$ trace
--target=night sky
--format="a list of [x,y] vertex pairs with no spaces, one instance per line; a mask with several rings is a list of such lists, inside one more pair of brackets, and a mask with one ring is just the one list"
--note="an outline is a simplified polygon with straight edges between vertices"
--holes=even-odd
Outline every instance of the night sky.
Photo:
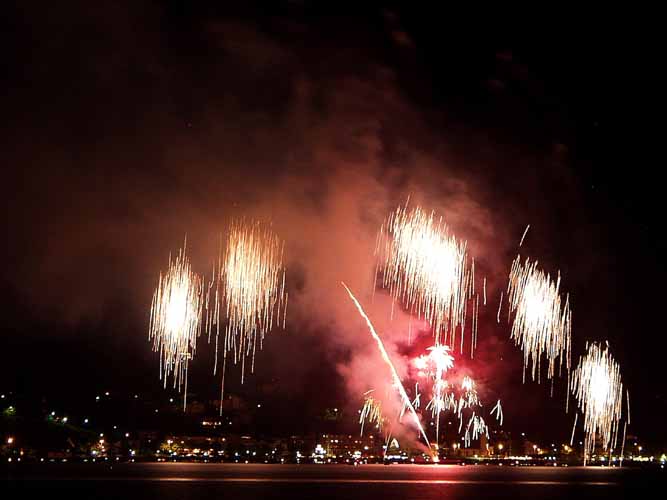
[[[250,398],[260,397],[275,410],[276,429],[297,429],[328,407],[357,408],[364,381],[354,377],[354,367],[365,362],[371,340],[338,283],[345,279],[369,306],[369,313],[398,354],[417,348],[401,345],[406,316],[390,323],[386,295],[370,304],[375,234],[385,216],[406,199],[443,215],[458,236],[467,240],[480,274],[488,278],[489,306],[480,313],[479,356],[465,362],[478,376],[483,398],[504,400],[506,428],[566,441],[573,417],[564,413],[565,379],[557,379],[552,399],[547,384],[521,383],[521,354],[509,340],[509,325],[495,322],[498,301],[525,226],[532,226],[520,251],[554,275],[560,270],[563,290],[569,293],[573,312],[573,362],[584,352],[586,341],[608,340],[630,390],[633,410],[631,431],[649,442],[665,443],[664,417],[667,407],[664,383],[663,285],[665,281],[662,179],[654,77],[658,70],[649,28],[640,38],[615,27],[617,22],[632,23],[623,14],[534,22],[530,30],[517,31],[495,18],[493,23],[462,15],[394,4],[356,8],[314,6],[316,2],[277,2],[273,8],[230,7],[224,2],[18,3],[4,9],[0,40],[3,62],[3,202],[0,291],[3,306],[0,390],[54,398],[90,397],[102,390],[161,395],[157,358],[148,340],[148,310],[159,274],[186,237],[194,270],[209,274],[220,237],[233,217],[246,216],[269,222],[285,240],[290,309],[287,331],[270,333],[253,374],[243,387],[232,374],[229,389]],[[202,397],[215,398],[220,382],[212,377],[213,349],[202,336],[192,368],[190,390]]]

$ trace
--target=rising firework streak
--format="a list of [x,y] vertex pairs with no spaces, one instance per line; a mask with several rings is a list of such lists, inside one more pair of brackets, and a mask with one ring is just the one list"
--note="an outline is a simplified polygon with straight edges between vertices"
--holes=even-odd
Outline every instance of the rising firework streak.
[[560,274],[555,282],[549,276],[537,268],[537,262],[530,263],[528,258],[523,265],[517,255],[510,272],[508,289],[509,313],[515,313],[510,337],[522,348],[524,355],[524,366],[523,377],[525,382],[525,372],[529,362],[532,363],[532,379],[540,378],[540,365],[542,356],[546,356],[548,365],[547,376],[550,380],[555,372],[556,359],[559,358],[559,374],[564,362],[569,373],[570,368],[571,330],[571,312],[569,306],[569,297],[566,296],[565,303],[561,305],[561,297],[559,293]]
[[430,447],[430,443],[418,417],[401,381],[380,337],[376,332],[370,320],[357,300],[345,283],[340,282],[345,289],[352,300],[361,316],[364,318],[371,334],[377,344],[381,354],[382,358],[388,366],[392,376],[392,380],[394,385],[398,391],[404,405],[410,411],[415,423],[426,443]]
[[[469,262],[466,243],[454,237],[442,219],[436,219],[434,213],[428,214],[418,207],[408,211],[407,206],[397,208],[383,224],[378,235],[376,251],[382,276],[381,285],[388,289],[393,298],[404,305],[407,309],[428,321],[433,329],[437,344],[455,345],[457,328],[461,329],[461,348],[462,352],[467,305],[474,293],[474,263]],[[477,326],[473,317],[473,330]],[[477,311],[473,306],[473,314]]]
[[173,375],[175,388],[179,390],[185,385],[184,408],[186,404],[187,392],[187,379],[188,363],[194,356],[196,348],[196,339],[200,333],[202,324],[203,290],[202,281],[198,275],[193,272],[187,258],[185,245],[173,262],[170,256],[168,269],[165,275],[160,274],[159,282],[153,297],[150,317],[149,338],[153,340],[153,350],[160,353],[160,378],[164,380],[165,387],[169,376]]
[[525,229],[519,244],[519,247],[521,247],[524,240],[527,234],[530,227],[530,225],[529,223]]

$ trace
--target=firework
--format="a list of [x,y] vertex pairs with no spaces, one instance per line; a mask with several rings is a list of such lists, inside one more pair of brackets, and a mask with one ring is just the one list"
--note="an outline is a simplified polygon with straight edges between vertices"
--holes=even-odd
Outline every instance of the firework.
[[[277,325],[285,327],[287,304],[288,297],[285,288],[285,272],[283,264],[283,242],[270,230],[261,226],[258,222],[247,222],[242,220],[232,223],[228,236],[226,251],[219,265],[219,277],[216,289],[216,299],[223,298],[225,305],[226,326],[222,349],[225,360],[229,352],[233,353],[234,363],[241,362],[241,381],[244,379],[246,358],[251,357],[251,371],[254,371],[254,361],[257,348],[261,349],[265,335]],[[220,324],[219,309],[215,308],[211,324]]]
[[[482,435],[488,435],[488,426],[481,414],[483,406],[477,392],[475,381],[470,376],[465,376],[456,383],[446,377],[448,371],[454,367],[454,359],[449,346],[436,345],[427,348],[427,353],[412,359],[412,365],[416,370],[416,375],[421,379],[425,379],[426,386],[430,392],[430,398],[424,409],[431,412],[432,423],[435,427],[435,440],[432,445],[437,449],[439,442],[440,420],[443,413],[451,412],[453,418],[458,419],[458,431],[461,435],[466,447]],[[371,396],[372,390],[364,394],[365,398],[363,407],[359,410],[362,433],[365,422],[376,423],[376,428],[383,428],[386,421],[381,414],[382,408],[380,401]],[[490,412],[503,426],[503,412],[500,399]],[[415,383],[415,396],[411,408],[419,408],[421,397],[419,383]],[[400,419],[406,411],[411,411],[409,400],[406,395],[397,417]],[[393,386],[398,387],[395,381]]]
[[571,312],[569,306],[569,296],[566,296],[565,303],[561,305],[561,297],[559,293],[560,281],[560,273],[554,283],[550,276],[537,268],[537,262],[530,263],[528,257],[523,265],[519,255],[513,263],[509,276],[508,297],[510,311],[515,313],[510,337],[522,348],[524,355],[523,377],[525,382],[525,373],[530,361],[532,365],[531,374],[534,381],[537,373],[539,382],[541,358],[545,354],[548,365],[547,376],[550,380],[555,372],[556,359],[559,358],[559,374],[564,362],[569,373],[570,367],[571,325]]
[[370,320],[357,300],[345,283],[341,282],[360,314],[365,320],[371,334],[377,344],[381,354],[382,358],[388,366],[391,372],[393,384],[398,391],[404,406],[408,409],[413,418],[415,423],[426,443],[430,447],[430,443],[422,426],[418,416],[409,398],[394,366],[387,352],[381,339],[375,330]]
[[584,463],[594,450],[596,441],[599,437],[604,450],[613,450],[616,446],[619,424],[622,414],[623,385],[621,379],[619,364],[615,361],[608,349],[608,344],[603,347],[597,343],[587,344],[586,354],[581,357],[577,368],[573,371],[570,391],[574,395],[584,419],[584,430],[585,434],[584,449]]
[[368,422],[371,424],[375,424],[376,428],[381,428],[384,420],[382,410],[382,402],[372,397],[371,394],[374,390],[368,390],[364,395],[364,404],[360,412],[360,417],[359,422],[361,426],[361,435],[363,435],[364,423]]
[[448,392],[449,384],[444,378],[444,374],[453,367],[454,359],[450,353],[451,349],[445,345],[435,345],[428,348],[429,356],[417,358],[423,360],[424,368],[427,369],[433,380],[432,398],[426,408],[431,409],[432,417],[436,423],[436,445],[439,441],[439,433],[440,413],[456,406],[453,393]]
[[472,440],[477,440],[480,436],[485,435],[487,439],[489,438],[488,427],[483,418],[480,416],[473,413],[466,427],[464,438],[464,443],[465,447],[469,447]]
[[200,333],[202,324],[203,292],[202,279],[192,271],[186,255],[185,244],[174,261],[169,257],[169,265],[166,274],[160,274],[158,285],[153,297],[150,317],[149,338],[153,340],[153,350],[160,353],[160,378],[164,380],[165,387],[169,376],[173,375],[175,388],[179,390],[185,384],[184,408],[186,404],[188,363],[194,356],[196,348],[196,339]]
[[453,367],[454,363],[454,358],[450,353],[451,349],[445,345],[435,345],[428,348],[429,353],[429,357],[435,367],[435,376],[440,379],[445,372]]
[[469,376],[464,376],[461,385],[461,394],[458,401],[458,407],[457,412],[460,420],[462,417],[462,411],[465,409],[472,408],[476,406],[481,406],[476,388],[475,383]]
[[[443,413],[451,412],[453,418],[458,419],[458,432],[463,434],[463,439],[465,446],[469,446],[472,440],[478,439],[482,434],[488,435],[488,426],[481,415],[481,411],[483,406],[477,391],[475,381],[468,375],[456,382],[447,377],[447,372],[454,367],[454,359],[448,346],[436,345],[427,349],[428,354],[421,355],[413,359],[413,365],[417,370],[417,376],[430,382],[430,399],[425,408],[431,412],[431,416],[435,429],[435,440],[434,445],[438,447],[440,431],[440,420]],[[496,420],[502,425],[503,421],[502,407],[499,399],[489,414],[496,416]]]
[[[474,293],[474,261],[469,265],[466,242],[456,239],[442,219],[436,219],[433,212],[429,215],[420,208],[408,210],[407,206],[398,208],[383,224],[378,235],[376,254],[379,259],[382,277],[381,285],[388,290],[393,298],[404,305],[407,309],[428,321],[434,332],[436,345],[447,344],[453,347],[456,340],[456,329],[461,328],[461,351],[463,347],[463,340],[467,303]],[[476,328],[473,317],[473,337]]]

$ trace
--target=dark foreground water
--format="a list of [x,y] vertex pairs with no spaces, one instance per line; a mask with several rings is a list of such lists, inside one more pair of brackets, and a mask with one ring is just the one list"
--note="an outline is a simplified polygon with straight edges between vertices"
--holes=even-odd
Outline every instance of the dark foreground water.
[[149,464],[44,464],[0,469],[0,486],[7,494],[0,497],[10,499],[36,498],[99,499],[122,499],[133,500],[159,498],[163,500],[180,499],[279,499],[302,500],[348,499],[381,500],[404,499],[520,498],[531,499],[579,498],[611,500],[625,498],[667,498],[666,480],[667,470],[620,469],[616,468],[459,466],[375,465],[350,466],[344,465],[258,465],[153,463]]

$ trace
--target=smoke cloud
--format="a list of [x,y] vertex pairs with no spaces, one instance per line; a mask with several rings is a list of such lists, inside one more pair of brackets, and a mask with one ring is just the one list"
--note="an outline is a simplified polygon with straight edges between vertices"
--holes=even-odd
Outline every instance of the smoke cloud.
[[[6,199],[13,242],[4,250],[15,265],[5,271],[5,282],[36,315],[68,326],[104,322],[119,306],[133,325],[127,344],[146,351],[147,312],[158,275],[186,237],[193,268],[208,277],[219,250],[220,240],[233,217],[250,217],[270,224],[284,240],[290,301],[286,333],[271,332],[256,371],[271,369],[287,397],[308,390],[309,376],[324,359],[341,379],[350,408],[358,408],[364,391],[388,392],[389,375],[365,326],[340,284],[345,281],[362,303],[402,375],[408,375],[408,359],[425,344],[430,334],[380,290],[373,290],[376,234],[384,218],[405,200],[442,215],[457,237],[468,241],[468,253],[476,259],[477,290],[486,276],[488,306],[481,309],[477,377],[483,388],[492,370],[501,381],[509,373],[500,360],[508,346],[498,341],[494,328],[499,294],[524,227],[530,221],[532,237],[549,207],[539,188],[546,182],[568,189],[569,179],[558,164],[562,150],[543,156],[512,153],[511,159],[481,131],[444,114],[446,125],[433,126],[431,115],[413,100],[403,85],[401,68],[413,64],[414,43],[397,29],[395,15],[378,33],[368,34],[352,25],[348,46],[330,46],[325,35],[333,26],[313,26],[279,18],[261,27],[240,16],[234,21],[193,20],[185,32],[170,27],[172,13],[148,6],[102,11],[85,3],[73,11],[32,13],[33,33],[24,41],[36,56],[23,70],[30,88],[13,87],[10,96],[31,101],[43,111],[39,120],[20,121],[20,111],[13,107],[17,125],[11,135],[10,155],[23,167],[12,174]],[[496,171],[511,172],[534,162],[546,165],[540,175],[529,168],[520,185],[512,176],[500,178]],[[375,43],[365,44],[373,36],[382,38],[399,62],[393,67]],[[91,29],[97,34],[88,45],[76,49]],[[388,411],[396,411],[397,399],[388,398]],[[407,345],[408,328],[413,332],[415,344]],[[530,205],[530,220],[519,215]]]

